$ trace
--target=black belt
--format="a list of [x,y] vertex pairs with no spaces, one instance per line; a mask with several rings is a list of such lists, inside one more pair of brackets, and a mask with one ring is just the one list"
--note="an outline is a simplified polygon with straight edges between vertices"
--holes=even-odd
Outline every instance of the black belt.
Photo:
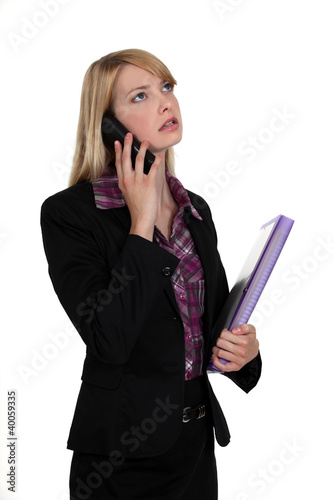
[[183,423],[187,423],[191,420],[199,419],[205,416],[206,412],[206,408],[204,404],[199,404],[194,407],[185,407],[183,411]]

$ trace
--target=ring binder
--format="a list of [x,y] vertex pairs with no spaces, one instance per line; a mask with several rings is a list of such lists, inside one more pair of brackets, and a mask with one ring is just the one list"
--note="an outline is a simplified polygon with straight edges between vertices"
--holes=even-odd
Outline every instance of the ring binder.
[[[229,294],[214,328],[217,339],[223,328],[227,328],[229,331],[242,324],[247,323],[271,274],[295,221],[282,215],[279,215],[262,226],[260,229],[258,237],[243,266],[234,286]],[[207,371],[224,373],[214,366],[211,359],[207,367]],[[220,358],[220,361],[225,365],[228,361]]]

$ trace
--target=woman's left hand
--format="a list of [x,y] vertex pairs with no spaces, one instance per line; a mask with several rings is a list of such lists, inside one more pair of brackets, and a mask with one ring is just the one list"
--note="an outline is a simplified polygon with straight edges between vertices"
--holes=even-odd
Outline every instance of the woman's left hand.
[[[254,326],[249,324],[243,324],[229,331],[227,329],[223,329],[213,349],[212,348],[213,354],[212,360],[215,367],[224,372],[238,371],[246,364],[256,357],[259,351],[259,343],[256,337],[256,330]],[[222,358],[230,362],[225,364],[220,362],[218,358]]]

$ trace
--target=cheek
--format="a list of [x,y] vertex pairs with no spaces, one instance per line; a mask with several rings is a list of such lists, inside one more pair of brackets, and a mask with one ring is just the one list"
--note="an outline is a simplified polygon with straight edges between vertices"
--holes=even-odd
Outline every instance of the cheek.
[[149,121],[144,115],[137,113],[133,112],[133,110],[129,111],[125,109],[115,109],[115,115],[120,122],[132,133],[141,141],[146,138],[146,131],[148,131]]
[[137,138],[140,142],[147,139],[150,135],[149,130],[149,120],[147,120],[147,117],[137,116],[133,116],[133,114],[128,122],[129,124],[128,128]]

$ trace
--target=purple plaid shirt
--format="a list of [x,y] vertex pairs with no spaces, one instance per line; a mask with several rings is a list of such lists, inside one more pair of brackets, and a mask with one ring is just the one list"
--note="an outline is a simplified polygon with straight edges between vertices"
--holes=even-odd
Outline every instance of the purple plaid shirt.
[[[200,259],[196,251],[191,234],[183,220],[184,206],[190,206],[193,215],[201,221],[201,217],[191,203],[187,193],[182,184],[166,170],[166,179],[174,198],[178,205],[178,210],[173,220],[170,240],[169,242],[155,224],[154,235],[159,245],[163,248],[176,256],[180,261],[171,279],[173,288],[183,323],[185,336],[185,380],[189,380],[202,375],[202,368],[204,351],[203,326],[202,317],[204,310],[204,274]],[[109,166],[104,171],[100,178],[92,182],[96,206],[101,209],[108,209],[126,206],[126,202],[118,186],[118,181],[115,167]]]

